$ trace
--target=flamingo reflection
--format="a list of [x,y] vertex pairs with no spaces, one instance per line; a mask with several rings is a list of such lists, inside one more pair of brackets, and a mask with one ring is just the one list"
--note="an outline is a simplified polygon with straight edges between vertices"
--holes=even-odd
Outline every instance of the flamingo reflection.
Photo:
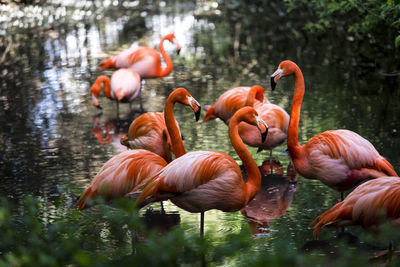
[[118,153],[126,150],[125,146],[121,145],[120,140],[123,136],[125,136],[128,130],[129,124],[132,119],[132,114],[129,114],[126,119],[122,119],[114,118],[110,119],[105,122],[101,120],[102,112],[93,117],[92,132],[93,136],[97,139],[98,143],[102,144],[106,144],[111,143],[116,149]]
[[270,162],[268,159],[259,167],[262,175],[262,184],[259,191],[252,201],[249,202],[241,211],[241,212],[247,219],[254,234],[269,233],[269,222],[282,216],[290,206],[297,186],[296,177],[297,174],[291,162],[287,167],[286,176],[283,175],[283,167],[279,161],[273,160],[272,163],[273,170],[270,169]]

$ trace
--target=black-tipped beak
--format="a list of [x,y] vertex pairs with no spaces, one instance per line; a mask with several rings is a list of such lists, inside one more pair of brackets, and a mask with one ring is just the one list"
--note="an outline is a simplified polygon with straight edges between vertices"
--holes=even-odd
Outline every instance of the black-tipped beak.
[[102,108],[100,105],[96,106],[96,108],[97,108],[101,110],[102,110]]
[[276,83],[274,79],[276,77],[271,76],[271,85],[272,91],[274,91],[277,83]]
[[200,105],[196,105],[198,106],[198,110],[195,112],[196,122],[199,120],[201,111],[201,106]]
[[177,49],[176,51],[177,55],[179,55],[181,50],[182,49]]
[[261,134],[262,142],[263,144],[265,141],[268,133],[268,129],[267,127],[265,132]]

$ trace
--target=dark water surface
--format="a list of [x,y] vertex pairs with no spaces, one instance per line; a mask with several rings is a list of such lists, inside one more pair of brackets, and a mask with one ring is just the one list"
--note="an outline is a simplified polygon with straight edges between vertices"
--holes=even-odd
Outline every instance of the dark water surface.
[[[170,76],[160,79],[147,80],[142,89],[144,111],[162,111],[165,100],[173,88],[184,87],[203,105],[212,104],[224,90],[239,86],[263,85],[269,100],[290,112],[294,86],[294,79],[283,79],[274,92],[270,90],[269,77],[283,59],[291,59],[299,65],[305,77],[306,89],[300,120],[300,141],[303,145],[310,137],[325,130],[345,128],[355,131],[367,139],[400,171],[400,133],[399,76],[386,75],[399,68],[395,57],[380,50],[378,44],[365,44],[340,31],[311,37],[297,25],[307,14],[282,15],[285,9],[274,2],[261,9],[271,16],[259,23],[257,8],[252,15],[245,15],[250,10],[236,7],[201,4],[186,4],[158,2],[104,2],[105,7],[97,2],[78,1],[80,6],[66,6],[58,4],[37,10],[26,9],[23,16],[2,5],[0,12],[0,178],[0,195],[21,204],[25,195],[32,194],[43,201],[41,213],[45,222],[50,222],[74,207],[76,199],[105,162],[123,149],[118,141],[126,132],[131,121],[140,114],[138,101],[134,101],[132,112],[127,105],[121,105],[119,121],[116,115],[116,104],[103,96],[99,99],[104,109],[101,114],[92,104],[89,89],[98,74],[96,70],[98,62],[113,53],[133,45],[157,46],[161,36],[173,31],[182,47],[180,56],[173,55],[173,45],[164,45],[173,57],[174,69]],[[205,231],[222,237],[227,233],[235,233],[249,223],[256,236],[266,238],[265,247],[271,251],[270,240],[282,238],[300,248],[313,238],[307,226],[317,216],[335,203],[333,191],[320,183],[298,177],[298,183],[289,183],[286,177],[268,176],[262,191],[265,199],[257,220],[248,220],[241,212],[227,213],[213,210],[206,213]],[[227,128],[222,121],[216,120],[203,125],[196,123],[192,112],[185,107],[176,106],[175,114],[184,136],[186,151],[201,150],[224,151],[240,162],[229,141]],[[199,232],[199,215],[180,210],[171,203],[165,202],[165,215],[157,202],[142,213],[150,225],[158,224],[165,230],[176,224],[188,231]],[[274,150],[273,157],[281,162],[285,171],[290,161],[284,144]],[[249,149],[259,165],[268,158],[269,152],[256,153],[256,148]],[[97,210],[93,208],[83,212],[96,214]],[[100,229],[101,221],[95,221]],[[107,76],[113,71],[104,71]]]

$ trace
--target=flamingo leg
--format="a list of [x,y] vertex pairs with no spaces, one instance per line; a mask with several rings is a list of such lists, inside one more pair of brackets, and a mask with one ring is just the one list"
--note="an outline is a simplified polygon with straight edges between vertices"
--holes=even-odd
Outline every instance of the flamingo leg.
[[270,149],[270,173],[273,174],[272,159],[272,149]]
[[200,237],[203,238],[204,236],[204,212],[201,212],[200,217]]
[[117,118],[119,121],[119,103],[117,100],[116,104],[117,102]]
[[141,112],[144,112],[143,105],[142,97],[142,93],[140,89],[139,95],[139,99],[140,107]]

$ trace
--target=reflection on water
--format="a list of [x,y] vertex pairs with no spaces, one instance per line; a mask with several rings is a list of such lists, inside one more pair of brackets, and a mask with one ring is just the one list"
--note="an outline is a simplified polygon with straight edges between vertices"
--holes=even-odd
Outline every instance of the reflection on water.
[[[203,105],[213,103],[222,92],[233,87],[258,84],[265,87],[268,99],[289,112],[293,93],[293,80],[282,81],[282,90],[271,92],[267,75],[271,74],[281,60],[288,58],[298,63],[304,74],[307,87],[300,118],[299,137],[301,144],[316,134],[329,129],[345,128],[355,131],[369,140],[393,165],[398,172],[400,167],[399,104],[400,94],[398,76],[381,76],[382,70],[398,67],[397,55],[386,56],[383,50],[369,48],[368,43],[358,44],[348,41],[347,33],[339,31],[316,39],[306,35],[297,23],[309,15],[294,13],[284,16],[283,7],[270,0],[260,11],[251,4],[234,8],[225,4],[211,5],[207,2],[182,4],[159,1],[54,1],[41,8],[0,5],[0,119],[1,123],[0,164],[0,194],[21,205],[23,196],[30,193],[43,201],[41,215],[44,223],[60,217],[73,207],[77,197],[105,162],[121,150],[119,139],[127,130],[131,121],[140,114],[135,105],[131,114],[128,105],[121,105],[119,121],[116,115],[114,102],[100,99],[105,104],[101,116],[91,103],[89,88],[98,75],[96,71],[98,62],[112,54],[130,46],[145,45],[156,46],[165,33],[174,32],[182,48],[180,56],[173,56],[174,70],[168,77],[144,81],[142,94],[145,111],[162,111],[166,98],[174,88],[185,87]],[[269,229],[267,241],[282,238],[299,247],[312,238],[307,226],[312,219],[334,204],[333,192],[317,181],[299,179],[297,187],[280,174],[278,168],[273,175],[264,176],[262,195],[253,211],[260,207],[262,212],[252,212],[248,207],[246,213]],[[186,151],[206,150],[226,152],[241,164],[230,143],[226,124],[217,120],[204,124],[195,123],[192,113],[177,105],[175,114],[185,139]],[[205,231],[222,236],[238,232],[248,225],[247,219],[238,212],[228,213],[212,210],[205,214]],[[180,210],[166,201],[164,214],[155,203],[152,212],[165,217],[186,231],[198,233],[200,216]],[[290,161],[284,144],[274,150],[274,159],[287,167]],[[258,165],[269,159],[269,152],[256,153],[256,149],[249,148]],[[96,231],[105,227],[96,220]],[[88,210],[88,220],[96,210]],[[166,46],[167,52],[174,48]]]
[[255,234],[269,233],[269,225],[270,221],[280,218],[287,210],[292,202],[297,185],[296,177],[296,173],[291,162],[288,166],[285,177],[283,173],[283,167],[278,160],[272,162],[268,161],[264,161],[260,168],[262,175],[262,181],[261,188],[253,200],[248,203],[241,211],[241,212],[247,219],[254,235]]

